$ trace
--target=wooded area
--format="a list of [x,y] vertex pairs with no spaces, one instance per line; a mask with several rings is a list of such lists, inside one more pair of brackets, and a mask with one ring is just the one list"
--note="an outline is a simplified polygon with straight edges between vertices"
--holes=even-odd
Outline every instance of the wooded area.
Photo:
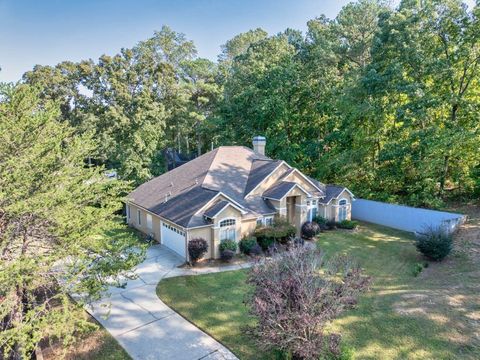
[[61,118],[69,122],[79,134],[90,133],[98,144],[89,156],[92,162],[117,170],[120,176],[137,184],[166,171],[161,150],[171,146],[184,153],[203,153],[218,145],[240,144],[249,146],[253,135],[267,136],[267,153],[272,157],[282,159],[324,182],[344,183],[359,197],[438,208],[444,199],[459,196],[470,198],[480,195],[479,117],[480,97],[480,38],[479,5],[470,10],[458,0],[402,1],[397,9],[392,9],[378,1],[363,0],[345,6],[334,20],[321,16],[309,21],[307,33],[289,29],[270,37],[263,29],[255,29],[236,36],[223,46],[217,63],[198,57],[193,43],[184,36],[165,26],[150,38],[113,56],[104,55],[95,61],[64,62],[54,66],[38,66],[24,75],[23,81],[40,89],[42,100],[55,100],[61,108]]

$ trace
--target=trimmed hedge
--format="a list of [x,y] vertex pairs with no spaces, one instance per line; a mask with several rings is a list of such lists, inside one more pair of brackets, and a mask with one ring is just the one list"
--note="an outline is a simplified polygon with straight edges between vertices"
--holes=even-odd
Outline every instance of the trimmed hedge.
[[338,223],[337,222],[337,227],[344,229],[354,229],[358,226],[358,222],[356,221],[348,220],[344,220]]
[[219,246],[220,252],[227,250],[230,250],[235,253],[237,249],[237,243],[233,240],[225,240],[221,241]]

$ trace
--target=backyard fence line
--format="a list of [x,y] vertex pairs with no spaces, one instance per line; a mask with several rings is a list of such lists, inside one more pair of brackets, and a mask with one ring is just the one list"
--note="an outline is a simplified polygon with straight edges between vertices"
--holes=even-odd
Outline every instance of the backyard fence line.
[[361,199],[356,199],[352,204],[352,218],[358,220],[386,226],[397,229],[412,232],[423,232],[427,227],[438,228],[443,228],[449,232],[453,232],[466,220],[466,216],[461,214],[441,211],[431,210],[387,203],[383,202]]

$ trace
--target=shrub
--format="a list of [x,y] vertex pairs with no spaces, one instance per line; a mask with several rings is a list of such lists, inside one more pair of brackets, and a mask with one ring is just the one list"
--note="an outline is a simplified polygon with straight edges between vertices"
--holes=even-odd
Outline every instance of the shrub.
[[268,230],[272,229],[268,227],[259,227],[255,230],[254,235],[257,240],[258,246],[259,244],[263,251],[266,251],[270,245],[272,245],[274,241],[273,237],[271,237],[271,232]]
[[418,251],[422,253],[426,257],[435,261],[440,261],[444,259],[451,251],[453,246],[453,239],[451,234],[447,232],[444,228],[440,227],[427,227],[423,233],[416,233],[416,246]]
[[413,270],[412,272],[415,277],[416,277],[422,272],[424,267],[423,264],[417,263],[414,266]]
[[340,222],[336,225],[340,228],[347,229],[354,229],[358,226],[358,222],[356,221],[348,220],[344,220]]
[[325,224],[326,228],[326,230],[332,230],[336,229],[337,225],[337,223],[333,220],[327,220]]
[[262,254],[262,249],[258,243],[254,243],[256,244],[252,247],[250,251],[250,255],[253,255],[258,256]]
[[257,241],[255,237],[251,236],[249,237],[245,237],[241,239],[239,243],[239,247],[241,252],[247,255],[250,255],[252,247],[253,248],[256,244],[257,246]]
[[234,257],[235,253],[235,252],[229,249],[224,249],[226,250],[221,251],[220,256],[222,261],[228,262]]
[[320,231],[320,227],[317,223],[313,222],[305,222],[302,226],[301,230],[302,236],[303,237],[307,239],[311,239],[315,237]]
[[230,250],[235,253],[237,249],[237,243],[233,240],[224,240],[222,241],[221,241],[219,246],[220,252],[224,251],[225,250]]
[[291,251],[277,253],[270,259],[262,259],[251,268],[246,281],[253,288],[245,300],[256,321],[248,330],[262,350],[282,349],[292,359],[322,359],[333,356],[340,359],[345,355],[340,346],[340,336],[329,331],[326,325],[355,304],[358,294],[369,286],[370,279],[364,276],[360,267],[343,255],[333,257],[328,263],[324,262],[322,255],[318,250],[304,247],[294,247]]
[[323,225],[321,224],[325,225],[327,223],[327,219],[323,217],[319,216],[317,216],[311,220],[319,225]]
[[188,243],[188,252],[192,263],[196,263],[208,250],[208,244],[206,240],[202,238],[193,238],[195,239],[191,239]]

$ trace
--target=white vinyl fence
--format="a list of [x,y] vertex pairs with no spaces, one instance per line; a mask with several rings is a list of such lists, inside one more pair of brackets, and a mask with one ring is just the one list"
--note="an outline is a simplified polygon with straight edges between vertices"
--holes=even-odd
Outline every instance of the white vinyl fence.
[[412,232],[422,232],[427,227],[444,227],[447,231],[451,232],[455,231],[457,227],[465,221],[465,215],[454,213],[417,208],[375,201],[360,199],[356,199],[352,204],[352,218],[354,219],[382,225],[401,230]]

